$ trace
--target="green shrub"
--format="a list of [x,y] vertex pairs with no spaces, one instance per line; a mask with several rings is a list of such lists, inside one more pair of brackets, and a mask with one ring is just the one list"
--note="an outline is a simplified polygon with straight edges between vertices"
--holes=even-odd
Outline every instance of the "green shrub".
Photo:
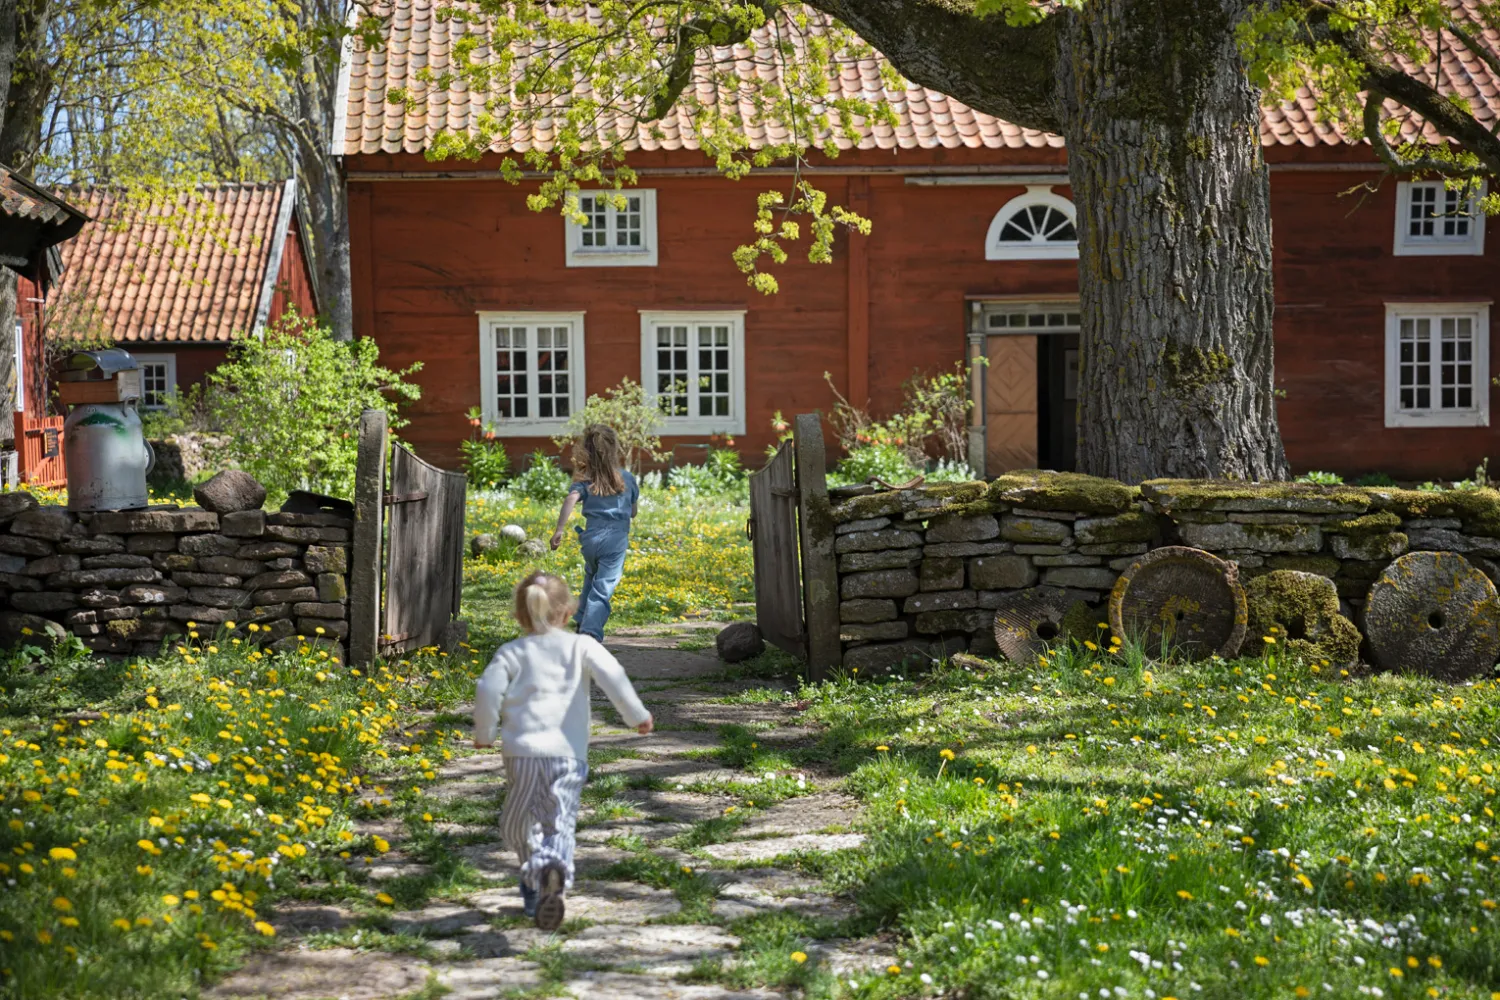
[[567,493],[572,481],[568,473],[561,469],[555,459],[538,450],[533,455],[529,467],[513,479],[509,487],[519,495],[542,502],[559,502]]
[[494,490],[502,487],[509,475],[509,459],[503,444],[497,440],[479,439],[469,439],[460,443],[462,462],[471,488]]
[[1397,485],[1396,480],[1384,473],[1372,473],[1355,479],[1353,485],[1364,487],[1393,487]]
[[921,474],[921,470],[914,466],[902,449],[894,444],[873,444],[853,449],[839,462],[831,479],[838,484],[862,484],[875,477],[894,485],[906,482]]
[[1296,478],[1297,482],[1325,485],[1339,485],[1343,483],[1342,477],[1335,473],[1319,471],[1310,471]]
[[600,422],[614,429],[619,439],[623,455],[631,472],[637,476],[641,474],[645,462],[666,460],[657,431],[662,419],[661,409],[640,384],[626,377],[617,386],[605,390],[605,395],[591,395],[582,409],[575,412],[568,419],[563,434],[552,440],[566,454],[581,437],[586,427]]
[[213,457],[233,464],[255,476],[274,498],[298,488],[343,497],[353,496],[360,413],[367,409],[385,410],[393,430],[405,425],[397,408],[420,397],[420,388],[402,380],[421,368],[420,364],[398,372],[377,365],[379,352],[374,340],[335,341],[326,327],[291,310],[267,327],[263,337],[247,337],[231,347],[229,360],[210,375],[209,415],[228,438]]

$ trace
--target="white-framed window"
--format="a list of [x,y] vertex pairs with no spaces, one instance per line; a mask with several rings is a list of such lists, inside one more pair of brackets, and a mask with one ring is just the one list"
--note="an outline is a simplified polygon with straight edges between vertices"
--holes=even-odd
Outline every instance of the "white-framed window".
[[584,404],[584,312],[557,313],[479,313],[481,366],[481,404],[484,417],[501,436],[542,436],[560,431],[570,415]]
[[1053,192],[1048,184],[1028,186],[1025,193],[1012,199],[1002,207],[991,222],[986,238],[985,257],[989,260],[1051,259],[1078,259],[1078,243],[1075,208],[1070,200]]
[[691,312],[687,311],[642,311],[642,384],[657,401],[663,412],[663,434],[745,434],[744,343],[744,311]]
[[177,376],[176,355],[171,353],[161,354],[132,354],[139,367],[141,375],[141,397],[139,405],[140,409],[160,409],[167,405],[171,396],[177,392]]
[[592,190],[578,192],[578,207],[585,221],[581,223],[572,218],[565,218],[566,240],[566,265],[570,267],[634,266],[655,266],[658,261],[656,225],[656,190],[631,188],[619,190]]
[[1467,190],[1448,189],[1442,181],[1429,182],[1399,182],[1397,189],[1397,209],[1393,255],[1483,255],[1485,214],[1478,207],[1478,200],[1484,193],[1482,184]]
[[1450,304],[1388,303],[1387,308],[1386,357],[1386,427],[1428,427],[1489,426],[1489,304],[1461,303]]
[[1081,331],[1081,316],[1077,301],[1060,300],[1048,302],[988,302],[981,307],[982,328],[986,333],[1028,335],[1032,334],[1077,333]]
[[25,337],[23,323],[18,319],[15,324],[14,339],[14,376],[15,382],[14,401],[14,411],[18,413],[25,412],[25,385],[26,381],[25,362]]

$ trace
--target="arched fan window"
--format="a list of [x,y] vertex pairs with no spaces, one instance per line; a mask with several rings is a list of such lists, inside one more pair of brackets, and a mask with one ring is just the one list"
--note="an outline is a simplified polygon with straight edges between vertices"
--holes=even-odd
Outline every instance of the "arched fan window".
[[1011,200],[996,214],[989,228],[986,243],[986,259],[995,260],[1039,259],[1077,259],[1078,251],[1075,208],[1069,200],[1052,192],[1050,186],[1029,186],[1026,193]]

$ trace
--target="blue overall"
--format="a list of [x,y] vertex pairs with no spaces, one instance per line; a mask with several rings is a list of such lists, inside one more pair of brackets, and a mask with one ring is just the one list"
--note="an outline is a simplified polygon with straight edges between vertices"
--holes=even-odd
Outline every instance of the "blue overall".
[[639,496],[639,486],[629,471],[621,470],[625,488],[621,494],[599,497],[589,491],[587,480],[573,484],[571,491],[579,496],[587,527],[577,529],[585,564],[584,578],[575,619],[578,632],[602,640],[604,626],[610,614],[612,596],[622,577],[625,557],[628,549],[631,517]]

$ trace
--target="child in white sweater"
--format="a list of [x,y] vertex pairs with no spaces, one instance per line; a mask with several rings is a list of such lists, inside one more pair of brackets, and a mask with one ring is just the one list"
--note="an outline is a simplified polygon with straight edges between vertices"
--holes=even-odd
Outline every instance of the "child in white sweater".
[[508,785],[501,821],[502,840],[519,857],[521,889],[526,914],[543,930],[556,930],[564,918],[564,893],[573,883],[574,836],[581,793],[586,778],[590,722],[590,682],[599,684],[626,722],[644,736],[652,732],[653,722],[618,661],[594,638],[561,630],[575,605],[563,578],[537,570],[524,579],[515,593],[515,615],[528,634],[499,648],[477,684],[473,744],[480,748],[494,746],[498,721]]

